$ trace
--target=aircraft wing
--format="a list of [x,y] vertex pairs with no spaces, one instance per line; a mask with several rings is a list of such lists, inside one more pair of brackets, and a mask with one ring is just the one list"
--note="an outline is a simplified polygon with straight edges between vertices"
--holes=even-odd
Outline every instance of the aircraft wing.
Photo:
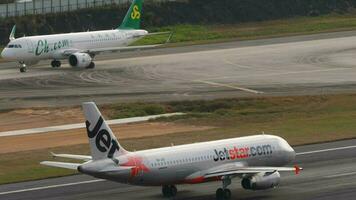
[[118,47],[104,48],[99,48],[87,50],[71,49],[67,49],[62,51],[61,54],[67,57],[75,53],[87,53],[91,55],[95,55],[105,53],[115,52],[130,51],[139,50],[150,49],[164,45],[162,44],[157,44],[155,45],[151,45],[133,46]]
[[74,170],[77,170],[80,165],[83,165],[80,163],[72,163],[60,162],[46,161],[42,161],[44,162],[40,162],[40,164],[48,166],[62,168]]
[[150,33],[146,35],[157,35],[170,34],[166,41],[164,43],[152,45],[131,46],[116,47],[104,48],[100,48],[84,50],[76,49],[67,49],[62,52],[60,53],[65,56],[69,56],[73,54],[78,52],[83,53],[87,53],[91,55],[95,55],[103,53],[117,52],[130,51],[139,50],[150,49],[158,47],[168,43],[171,39],[173,35],[173,32],[157,32],[153,33]]
[[117,52],[128,51],[139,50],[155,48],[164,45],[162,44],[157,44],[155,45],[151,45],[133,46],[120,47],[106,48],[101,48],[93,49],[85,51],[83,52],[85,53],[94,54],[98,54],[110,52]]
[[91,156],[81,155],[65,154],[56,154],[52,152],[51,153],[51,154],[53,157],[66,158],[80,160],[87,161],[92,160],[92,157]]
[[232,166],[224,167],[224,166],[219,169],[215,168],[216,169],[207,172],[204,176],[204,178],[208,178],[215,177],[233,175],[251,175],[259,173],[272,173],[277,171],[280,172],[294,172],[299,175],[299,171],[303,169],[297,166],[291,167],[239,167],[241,166],[231,167]]

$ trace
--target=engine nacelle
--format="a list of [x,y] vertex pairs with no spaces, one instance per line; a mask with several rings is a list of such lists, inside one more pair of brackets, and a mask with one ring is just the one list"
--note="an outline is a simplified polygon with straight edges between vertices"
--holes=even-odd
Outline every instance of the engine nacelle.
[[261,173],[247,178],[243,178],[241,184],[244,189],[251,190],[263,190],[273,188],[279,185],[280,181],[280,176],[279,172],[275,172],[273,173]]
[[92,62],[92,58],[89,54],[85,53],[75,53],[69,56],[69,64],[73,67],[75,67],[86,68],[90,66]]

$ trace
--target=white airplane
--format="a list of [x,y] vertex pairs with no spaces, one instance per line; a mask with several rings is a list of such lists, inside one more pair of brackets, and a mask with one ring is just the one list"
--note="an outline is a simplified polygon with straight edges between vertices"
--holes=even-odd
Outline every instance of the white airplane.
[[145,186],[162,186],[162,192],[165,197],[174,197],[177,193],[176,184],[196,184],[211,181],[222,181],[222,187],[216,190],[216,199],[230,199],[231,195],[231,191],[227,188],[231,183],[231,179],[238,177],[242,179],[241,183],[243,188],[250,190],[262,190],[276,187],[280,181],[280,172],[292,171],[298,174],[301,168],[297,167],[281,167],[293,161],[296,154],[292,147],[283,139],[277,136],[269,135],[259,135],[184,145],[132,152],[126,150],[122,147],[109,127],[103,118],[99,110],[93,102],[83,103],[83,108],[86,119],[87,135],[88,133],[91,156],[64,154],[53,154],[54,157],[76,159],[84,161],[83,163],[73,163],[49,161],[44,161],[40,163],[49,166],[77,170],[82,173],[98,178],[105,179],[117,182]]
[[113,30],[73,33],[25,37],[16,39],[15,36],[16,26],[14,26],[9,38],[10,40],[9,44],[5,47],[1,54],[4,59],[18,62],[20,67],[20,72],[26,72],[28,66],[35,65],[41,60],[52,60],[51,64],[54,68],[62,66],[60,60],[67,59],[72,67],[83,68],[94,68],[95,66],[94,61],[93,63],[94,56],[100,53],[109,52],[140,49],[152,48],[160,45],[128,46],[144,36],[156,34],[167,34],[165,33],[152,33],[150,34],[145,30],[140,29],[141,14],[143,0],[134,0],[128,11],[122,23],[117,29]]

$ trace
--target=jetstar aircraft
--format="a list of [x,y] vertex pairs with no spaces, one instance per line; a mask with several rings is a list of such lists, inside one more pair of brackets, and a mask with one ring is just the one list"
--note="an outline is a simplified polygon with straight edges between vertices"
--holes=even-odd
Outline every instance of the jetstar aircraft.
[[160,45],[128,46],[144,36],[156,34],[165,34],[163,33],[149,33],[145,30],[140,30],[140,24],[142,12],[142,6],[143,0],[134,0],[127,13],[122,23],[117,29],[113,30],[73,33],[48,35],[25,37],[15,39],[16,26],[14,26],[9,38],[10,40],[9,44],[5,47],[1,54],[2,57],[7,60],[11,60],[19,62],[20,70],[22,72],[26,72],[27,66],[35,65],[41,60],[52,60],[51,65],[55,68],[62,66],[60,60],[67,59],[72,67],[83,68],[94,68],[94,56],[101,53],[119,51],[152,48]]
[[91,152],[91,156],[64,154],[53,154],[54,157],[58,157],[76,159],[85,161],[82,163],[74,163],[46,161],[40,163],[49,166],[77,170],[82,173],[98,178],[135,185],[150,186],[162,186],[162,192],[165,197],[174,197],[177,193],[176,184],[196,184],[211,181],[222,181],[222,187],[216,190],[216,195],[217,199],[230,199],[231,193],[227,187],[230,185],[233,178],[241,178],[241,184],[243,188],[250,190],[262,190],[276,187],[280,181],[280,172],[294,171],[297,175],[302,168],[296,167],[281,167],[293,161],[295,157],[295,153],[291,146],[283,139],[277,136],[269,135],[259,135],[192,144],[176,146],[147,150],[131,152],[126,150],[122,147],[109,127],[103,118],[99,110],[93,102],[83,103],[83,108],[86,119],[87,134],[89,138],[89,143]]

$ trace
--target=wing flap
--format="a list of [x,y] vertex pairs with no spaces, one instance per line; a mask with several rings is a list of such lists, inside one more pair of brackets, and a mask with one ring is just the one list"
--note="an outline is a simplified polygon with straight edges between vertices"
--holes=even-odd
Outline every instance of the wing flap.
[[80,165],[83,165],[79,163],[72,163],[60,162],[46,161],[42,161],[44,162],[40,162],[40,164],[48,166],[62,168],[66,169],[77,170]]

